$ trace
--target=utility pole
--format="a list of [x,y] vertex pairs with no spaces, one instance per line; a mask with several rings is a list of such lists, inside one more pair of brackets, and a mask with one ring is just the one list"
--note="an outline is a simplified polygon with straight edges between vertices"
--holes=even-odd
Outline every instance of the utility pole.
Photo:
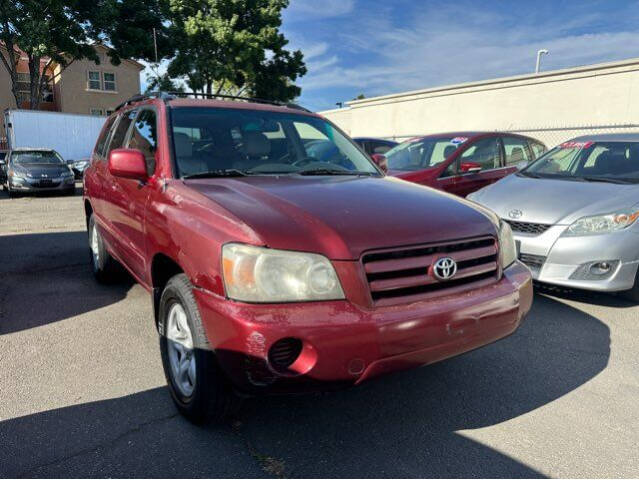
[[549,51],[545,49],[540,49],[539,51],[538,49],[536,63],[535,73],[539,73],[540,69],[540,66],[541,56],[549,53]]

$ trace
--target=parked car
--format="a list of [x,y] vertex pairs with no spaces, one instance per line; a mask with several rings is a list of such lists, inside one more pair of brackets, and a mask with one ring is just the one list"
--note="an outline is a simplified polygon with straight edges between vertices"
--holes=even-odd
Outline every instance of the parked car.
[[5,160],[3,180],[10,196],[14,196],[20,193],[31,193],[47,191],[59,191],[64,193],[71,194],[75,192],[75,182],[73,172],[58,153],[54,150],[33,148],[17,148],[9,151]]
[[356,137],[352,139],[369,155],[380,154],[386,154],[390,150],[398,145],[398,142],[383,139],[364,137]]
[[639,285],[637,273],[639,262],[639,224],[635,222],[639,216],[639,135],[597,135],[580,137],[557,146],[523,170],[473,194],[469,198],[493,210],[503,219],[509,222],[519,245],[520,259],[530,267],[534,278],[545,283],[598,291],[623,292],[634,301],[639,301]]
[[4,187],[6,183],[6,173],[7,151],[2,150],[4,151],[0,151],[0,187]]
[[408,181],[440,189],[461,196],[465,196],[516,171],[545,152],[546,148],[544,144],[534,139],[519,135],[493,132],[458,132],[420,137],[405,141],[385,154],[385,159],[376,155],[377,163],[387,162],[389,174]]
[[[486,208],[386,176],[335,125],[304,109],[267,104],[171,97],[164,94],[141,101],[130,101],[107,120],[84,178],[84,198],[92,268],[98,281],[111,281],[115,262],[120,262],[152,294],[162,360],[170,392],[180,412],[195,421],[224,416],[235,389],[245,392],[295,392],[356,384],[391,371],[435,362],[493,342],[513,332],[532,305],[532,282],[529,270],[516,259],[510,227]],[[318,139],[332,144],[341,154],[328,161],[315,158],[308,151]]]
[[74,173],[74,175],[77,180],[82,180],[84,172],[89,165],[91,160],[88,157],[87,159],[73,160],[67,162],[71,168]]

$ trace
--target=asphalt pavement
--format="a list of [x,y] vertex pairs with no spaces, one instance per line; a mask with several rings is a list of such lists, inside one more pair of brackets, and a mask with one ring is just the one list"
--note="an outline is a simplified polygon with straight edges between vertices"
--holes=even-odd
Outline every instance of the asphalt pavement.
[[171,402],[164,380],[148,294],[128,277],[113,286],[97,285],[91,277],[81,197],[28,197],[11,200],[0,191],[0,476],[5,477],[584,477],[639,477],[639,308],[614,296],[566,292],[537,292],[529,318],[514,335],[495,344],[438,364],[381,378],[352,389],[335,393],[249,399],[228,425],[197,427],[180,417]]

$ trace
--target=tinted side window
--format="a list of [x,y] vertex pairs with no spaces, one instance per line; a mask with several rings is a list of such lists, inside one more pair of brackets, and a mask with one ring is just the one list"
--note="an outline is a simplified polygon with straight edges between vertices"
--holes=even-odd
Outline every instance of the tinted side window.
[[370,149],[372,154],[385,154],[393,147],[392,145],[385,142],[370,142]]
[[137,149],[141,151],[145,156],[147,167],[147,173],[150,177],[155,171],[156,163],[157,135],[156,113],[152,110],[143,110],[138,116],[134,124],[128,144],[128,148]]
[[106,125],[101,134],[98,140],[95,152],[100,156],[104,156],[106,144],[113,125],[115,121],[116,117],[115,116],[107,119]]
[[503,137],[503,141],[505,156],[505,161],[506,165],[516,165],[522,162],[528,162],[532,160],[529,153],[526,145],[527,141],[516,137]]
[[461,156],[461,162],[472,162],[481,165],[482,170],[488,170],[498,168],[500,167],[500,151],[497,137],[492,137],[479,140],[470,146]]
[[106,153],[107,157],[111,151],[115,149],[122,148],[124,144],[127,132],[136,115],[136,111],[131,111],[123,115],[117,125],[113,134]]
[[546,150],[545,146],[539,143],[530,141],[530,145],[532,150],[535,158],[537,158],[541,156]]

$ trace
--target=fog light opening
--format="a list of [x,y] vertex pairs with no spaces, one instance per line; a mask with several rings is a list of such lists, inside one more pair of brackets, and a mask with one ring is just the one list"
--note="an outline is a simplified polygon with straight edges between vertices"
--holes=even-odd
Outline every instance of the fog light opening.
[[303,344],[301,340],[293,337],[288,337],[276,341],[270,348],[268,354],[268,360],[271,367],[278,373],[290,373],[290,368],[295,362],[301,354],[303,348]]
[[609,274],[612,268],[612,264],[609,262],[604,262],[599,262],[592,264],[590,268],[590,272],[594,275],[605,275]]

